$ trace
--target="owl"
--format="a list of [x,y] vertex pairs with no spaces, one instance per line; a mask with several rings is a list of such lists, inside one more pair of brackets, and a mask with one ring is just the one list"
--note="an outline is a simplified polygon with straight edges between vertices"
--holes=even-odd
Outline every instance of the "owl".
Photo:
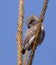
[[[24,54],[26,50],[31,50],[31,49],[33,46],[33,44],[35,37],[37,29],[37,26],[39,22],[38,23],[39,19],[38,16],[34,15],[33,15],[29,17],[26,22],[28,27],[28,29],[26,31],[24,41],[22,50],[22,54]],[[42,24],[40,32],[37,40],[39,45],[41,44],[44,39],[45,35],[45,32],[43,24]]]

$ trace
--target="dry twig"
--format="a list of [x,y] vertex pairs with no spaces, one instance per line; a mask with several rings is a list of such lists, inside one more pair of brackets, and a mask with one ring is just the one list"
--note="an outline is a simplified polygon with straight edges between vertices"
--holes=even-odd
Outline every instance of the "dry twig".
[[28,54],[28,50],[26,50],[24,58],[24,65],[27,65]]
[[18,62],[17,60],[18,65],[22,65],[22,30],[23,24],[24,12],[24,0],[19,0],[19,13],[18,22],[18,26],[17,39],[17,50],[18,56],[17,58]]

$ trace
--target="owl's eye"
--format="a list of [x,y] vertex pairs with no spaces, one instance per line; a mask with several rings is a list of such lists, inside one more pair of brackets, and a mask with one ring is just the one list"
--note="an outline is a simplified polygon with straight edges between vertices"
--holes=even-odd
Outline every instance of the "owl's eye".
[[33,24],[36,24],[38,22],[34,21],[33,20]]
[[29,24],[31,25],[34,21],[34,19],[32,19]]
[[34,22],[30,25],[36,25],[38,23],[36,21],[32,21]]
[[30,26],[27,27],[30,28]]

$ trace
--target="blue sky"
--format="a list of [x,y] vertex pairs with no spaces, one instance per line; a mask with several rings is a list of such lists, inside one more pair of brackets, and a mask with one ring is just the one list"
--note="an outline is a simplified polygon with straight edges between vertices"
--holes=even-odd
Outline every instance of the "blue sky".
[[[18,14],[18,0],[0,0],[0,65],[17,65],[17,45],[16,40],[17,28]],[[44,41],[43,41],[42,45],[38,46],[36,50],[35,55],[33,62],[33,65],[56,65],[56,6],[55,8],[56,4],[56,0],[49,0],[49,2],[47,10],[45,15],[44,24],[46,33]],[[26,24],[25,24],[27,17],[31,15],[36,14],[38,16],[40,15],[44,0],[25,0],[24,5],[24,9],[25,9],[24,13],[25,17],[24,18],[24,25],[25,23],[24,27],[23,34],[24,34],[27,28]]]

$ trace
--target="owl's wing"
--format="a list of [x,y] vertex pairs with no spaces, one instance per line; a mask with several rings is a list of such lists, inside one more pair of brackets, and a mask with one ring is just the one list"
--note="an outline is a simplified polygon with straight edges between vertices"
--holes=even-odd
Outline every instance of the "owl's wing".
[[35,37],[36,30],[33,28],[29,29],[27,29],[25,35],[24,44],[23,44],[25,48],[29,48],[29,47],[33,41]]
[[35,36],[37,26],[32,26],[32,27],[26,30],[25,36],[24,40],[28,38],[30,39],[34,34]]
[[28,29],[25,34],[24,43],[24,44],[28,42],[30,38],[34,35],[35,32]]
[[38,40],[39,44],[39,45],[43,42],[45,35],[45,30],[41,30],[39,34],[39,36],[37,40]]
[[22,50],[22,54],[24,54],[26,50],[26,49],[30,49],[29,39],[31,42],[31,39],[30,39],[35,33],[36,32],[31,33],[33,32],[31,31],[28,29],[27,28],[25,35],[23,46]]

